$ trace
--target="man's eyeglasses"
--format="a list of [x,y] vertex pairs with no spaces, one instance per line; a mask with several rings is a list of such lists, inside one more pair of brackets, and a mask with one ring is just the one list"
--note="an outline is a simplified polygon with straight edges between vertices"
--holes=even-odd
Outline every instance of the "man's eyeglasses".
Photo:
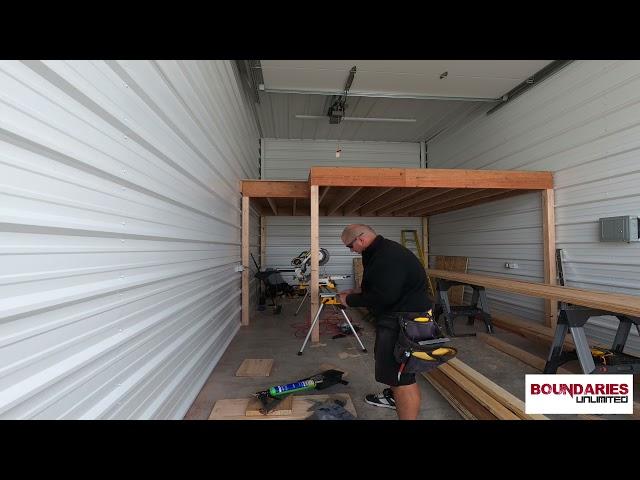
[[349,243],[345,245],[348,249],[352,249],[353,246],[355,242],[360,236],[364,234],[364,232],[359,234]]

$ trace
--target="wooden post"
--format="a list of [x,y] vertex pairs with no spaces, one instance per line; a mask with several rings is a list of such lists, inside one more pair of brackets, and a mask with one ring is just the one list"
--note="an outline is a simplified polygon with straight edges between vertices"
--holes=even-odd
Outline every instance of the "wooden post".
[[249,242],[250,208],[250,197],[244,196],[242,198],[242,229],[241,233],[242,243],[242,255],[241,257],[243,270],[242,271],[242,315],[241,326],[249,326],[249,255],[250,247]]
[[425,261],[425,268],[429,269],[429,259],[428,254],[429,248],[428,244],[429,240],[428,231],[428,221],[429,217],[424,216],[426,217],[422,217],[422,243],[423,253]]
[[267,216],[261,216],[260,219],[260,266],[263,270],[266,265],[266,230]]
[[[429,216],[422,216],[422,246],[424,258],[425,265],[425,269],[429,269],[429,243],[428,224]],[[427,280],[429,293],[435,301],[435,293],[434,280],[431,279],[431,277],[427,276]]]
[[[310,285],[311,313],[310,320],[312,322],[319,308],[319,187],[316,185],[312,185],[310,194],[311,234],[311,241],[310,245],[311,251],[311,270]],[[319,321],[313,329],[311,338],[312,342],[319,342]]]
[[[546,189],[541,192],[542,197],[543,235],[544,282],[545,284],[556,285],[556,275],[555,250],[556,246],[555,237],[555,214],[554,189]],[[557,300],[546,300],[545,301],[545,324],[551,328],[555,329],[557,322]]]

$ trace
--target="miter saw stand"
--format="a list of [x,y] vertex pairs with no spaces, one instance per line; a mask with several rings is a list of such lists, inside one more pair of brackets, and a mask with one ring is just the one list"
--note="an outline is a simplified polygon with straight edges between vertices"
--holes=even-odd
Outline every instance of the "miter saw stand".
[[302,355],[304,349],[308,341],[314,327],[318,321],[325,305],[332,305],[340,311],[345,319],[351,331],[358,342],[363,352],[367,353],[367,351],[357,334],[352,324],[345,311],[346,307],[340,303],[339,295],[332,282],[328,285],[320,285],[320,289],[319,293],[320,299],[320,306],[310,327],[298,355]]

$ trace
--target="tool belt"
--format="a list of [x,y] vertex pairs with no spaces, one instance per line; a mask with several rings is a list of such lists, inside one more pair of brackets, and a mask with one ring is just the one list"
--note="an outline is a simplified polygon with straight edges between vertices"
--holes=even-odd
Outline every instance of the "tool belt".
[[[433,318],[431,309],[426,314],[417,316],[415,314],[409,315],[397,315],[400,328],[394,351],[394,357],[400,365],[398,372],[398,380],[402,373],[411,373],[426,372],[435,368],[453,358],[457,355],[457,349],[443,345],[449,339],[444,339],[440,328]],[[443,338],[443,342],[437,342],[438,338]]]

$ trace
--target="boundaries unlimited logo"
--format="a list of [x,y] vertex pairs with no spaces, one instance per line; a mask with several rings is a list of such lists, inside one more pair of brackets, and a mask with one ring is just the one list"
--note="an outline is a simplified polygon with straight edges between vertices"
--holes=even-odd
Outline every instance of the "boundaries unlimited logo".
[[595,374],[589,375],[564,375],[536,374],[526,376],[525,414],[633,414],[633,375],[628,374],[620,375],[616,374],[606,375]]

